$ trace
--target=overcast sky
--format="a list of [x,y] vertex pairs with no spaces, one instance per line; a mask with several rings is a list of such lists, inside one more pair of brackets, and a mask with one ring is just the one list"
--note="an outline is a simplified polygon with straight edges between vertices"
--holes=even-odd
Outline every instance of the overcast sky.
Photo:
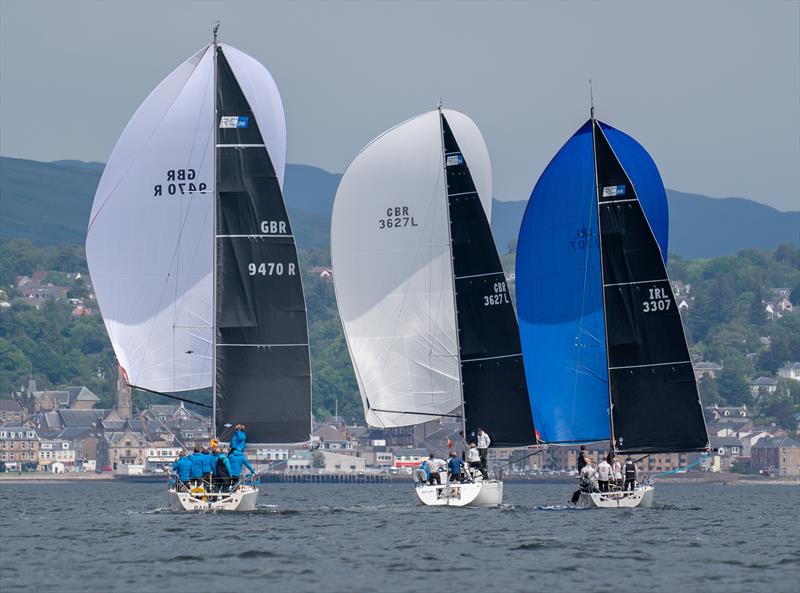
[[475,120],[486,138],[493,164],[495,193],[500,199],[526,199],[541,172],[558,149],[589,115],[588,79],[592,77],[598,118],[635,136],[653,155],[669,188],[721,197],[741,195],[785,210],[800,210],[800,2],[570,3],[433,3],[83,2],[0,1],[0,151],[2,155],[48,161],[67,158],[105,162],[128,119],[153,87],[176,66],[209,41],[212,21],[222,20],[221,38],[263,62],[275,77],[286,106],[289,162],[309,164],[340,173],[365,144],[388,127],[435,106],[441,96],[446,106],[464,111]]

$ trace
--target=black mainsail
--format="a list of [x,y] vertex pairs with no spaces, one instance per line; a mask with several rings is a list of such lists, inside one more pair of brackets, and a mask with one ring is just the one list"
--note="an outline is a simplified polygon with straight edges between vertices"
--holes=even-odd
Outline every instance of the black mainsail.
[[516,317],[503,270],[494,242],[486,215],[465,159],[444,114],[441,114],[453,271],[466,435],[471,439],[479,427],[490,433],[495,446],[523,446],[536,442],[526,382]]
[[602,277],[611,418],[612,443],[617,452],[640,452],[645,453],[705,450],[708,442],[697,386],[680,317],[660,249],[637,196],[636,189],[612,149],[600,124],[592,119]]
[[295,242],[276,173],[255,116],[226,58],[222,47],[218,47],[216,60],[217,132],[216,152],[217,160],[216,257],[215,424],[218,438],[227,440],[235,423],[246,422],[249,440],[260,443],[281,443],[306,441],[310,433],[311,407],[311,380],[306,309]]

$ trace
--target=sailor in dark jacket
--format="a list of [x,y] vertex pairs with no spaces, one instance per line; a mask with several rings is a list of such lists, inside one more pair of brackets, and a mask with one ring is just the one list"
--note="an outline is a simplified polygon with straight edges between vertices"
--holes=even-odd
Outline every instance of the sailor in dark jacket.
[[220,490],[229,486],[231,479],[231,467],[227,455],[221,451],[219,447],[214,447],[213,452],[216,461],[215,470],[214,468],[215,483]]

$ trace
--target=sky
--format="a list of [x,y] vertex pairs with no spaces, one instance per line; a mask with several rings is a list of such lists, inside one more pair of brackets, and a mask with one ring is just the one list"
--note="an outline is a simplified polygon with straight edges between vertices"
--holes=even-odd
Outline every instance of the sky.
[[363,146],[385,130],[438,104],[463,111],[474,119],[484,134],[492,160],[495,196],[505,200],[527,199],[537,178],[557,150],[589,116],[589,82],[592,78],[597,117],[637,138],[655,158],[667,188],[719,197],[746,197],[783,210],[800,210],[800,1],[769,2],[495,2],[491,3],[367,2],[90,2],[0,1],[0,155],[46,161],[75,159],[105,162],[125,124],[143,99],[170,71],[210,41],[212,22],[221,20],[221,40],[254,56],[271,70],[287,108],[288,162],[312,165],[340,174]]

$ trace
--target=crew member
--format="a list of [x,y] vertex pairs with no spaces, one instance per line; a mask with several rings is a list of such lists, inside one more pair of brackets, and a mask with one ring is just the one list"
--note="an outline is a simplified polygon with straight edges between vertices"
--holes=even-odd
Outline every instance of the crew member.
[[185,451],[180,451],[178,459],[173,463],[172,468],[177,475],[178,483],[179,486],[188,487],[191,473],[191,462],[187,456]]
[[489,436],[482,428],[478,428],[477,437],[477,448],[479,453],[481,466],[480,467],[481,471],[484,476],[488,475],[487,472],[487,462],[488,448],[490,447],[491,441]]
[[596,469],[596,473],[599,489],[602,492],[609,492],[609,481],[612,475],[612,467],[605,458],[604,460],[599,463]]
[[246,445],[246,438],[245,425],[241,424],[236,424],[234,434],[231,439],[230,444],[230,448],[233,452],[237,450],[243,453],[245,449]]
[[255,470],[240,450],[231,450],[229,453],[228,458],[230,469],[230,475],[233,482],[238,482],[242,471],[242,466],[246,467],[249,471],[251,476],[255,474]]
[[585,492],[591,492],[595,490],[596,472],[591,459],[587,459],[586,465],[582,469],[580,473],[580,489]]
[[579,474],[586,465],[589,461],[588,453],[587,453],[585,445],[581,445],[579,455],[577,459],[577,469]]
[[202,477],[204,481],[211,488],[213,477],[213,470],[214,458],[210,451],[204,446],[201,452],[202,460]]
[[449,460],[447,464],[449,473],[448,472],[448,476],[450,481],[462,482],[462,474],[463,462],[460,457],[457,456],[456,453],[451,451],[449,455]]
[[430,453],[428,463],[429,481],[430,485],[437,484],[441,484],[441,480],[440,471],[442,467],[446,465],[445,461],[441,459],[435,457],[433,453]]
[[221,491],[224,488],[226,488],[230,485],[231,467],[227,455],[217,446],[212,450],[216,461],[214,472],[215,478],[215,483]]
[[481,466],[480,454],[479,453],[475,443],[470,443],[467,452],[467,461],[471,469],[476,469],[480,471],[484,479],[487,479],[487,476]]
[[429,478],[429,465],[427,460],[424,460],[420,465],[414,472],[414,481],[419,485],[423,485],[428,482]]
[[615,457],[611,465],[614,484],[615,488],[619,490],[623,489],[623,482],[622,467],[619,461]]
[[199,447],[195,446],[192,454],[188,458],[191,463],[190,479],[193,486],[197,486],[203,478],[203,456]]
[[630,456],[628,456],[625,463],[624,468],[624,476],[625,480],[624,485],[624,489],[633,491],[635,488],[637,477],[637,471],[636,466],[632,460]]

